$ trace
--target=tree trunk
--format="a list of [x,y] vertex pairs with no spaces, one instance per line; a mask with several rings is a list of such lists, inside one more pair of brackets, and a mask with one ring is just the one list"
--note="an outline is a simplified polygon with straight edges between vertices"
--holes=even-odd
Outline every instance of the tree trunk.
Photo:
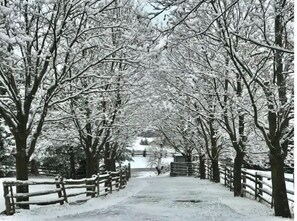
[[90,152],[86,154],[86,177],[88,178],[93,177],[91,176],[97,172],[95,170],[96,166],[96,160],[92,153]]
[[205,169],[205,156],[203,155],[199,155],[199,167],[200,179],[204,179],[206,178]]
[[[86,178],[91,178],[93,174],[96,174],[95,167],[96,169],[96,162],[97,162],[94,156],[90,151],[87,155],[86,153]],[[88,191],[86,195],[94,197],[95,195],[95,189],[92,187],[87,187],[87,191]],[[92,184],[91,180],[90,183],[88,180],[87,184]]]
[[38,162],[34,159],[33,158],[30,162],[31,166],[31,171],[30,171],[32,174],[37,176],[38,174],[39,176],[38,166]]
[[[283,65],[285,58],[283,53],[279,50],[275,50],[274,77],[276,77],[277,81],[279,99],[281,103],[280,115],[277,119],[277,115],[274,111],[273,107],[268,109],[270,112],[268,116],[273,116],[269,120],[269,125],[270,133],[271,140],[275,140],[273,143],[273,148],[270,148],[270,158],[271,170],[273,193],[274,203],[274,207],[275,215],[285,217],[291,217],[287,196],[286,190],[286,186],[284,174],[284,161],[289,143],[285,142],[281,147],[279,144],[282,137],[275,137],[275,139],[271,139],[277,134],[277,121],[282,119],[285,115],[287,102],[287,92],[286,79],[287,73],[283,73],[284,69]],[[274,24],[275,31],[275,45],[280,48],[283,47],[285,25],[283,17],[284,10],[285,4],[281,3],[284,1],[275,1],[275,26]],[[284,122],[284,129],[279,133],[286,131],[289,125],[289,120],[286,121],[288,122]],[[282,151],[285,153],[283,155]]]
[[234,173],[233,178],[234,196],[240,196],[242,192],[241,174],[242,170],[242,165],[244,157],[244,152],[240,151],[236,151],[236,157],[235,157],[233,169]]
[[271,170],[273,195],[274,203],[274,208],[275,216],[280,216],[290,218],[291,216],[288,201],[286,189],[284,173],[284,161],[283,157],[279,154],[273,153],[271,153],[270,158]]
[[[26,154],[26,139],[25,142],[21,142],[20,140],[16,140],[16,146],[17,150],[16,157],[16,179],[19,180],[27,181],[28,179],[28,162],[29,164],[28,158]],[[17,186],[16,190],[18,194],[19,193],[29,193],[29,190],[28,185],[24,185],[20,186]],[[17,197],[17,202],[24,201],[29,201],[29,197],[19,197],[18,199]],[[27,209],[29,209],[29,205],[20,205],[20,208]]]
[[212,166],[212,174],[213,172],[212,181],[213,181],[217,183],[221,182],[220,181],[220,177],[219,168],[218,160],[217,159],[213,159],[211,160]]
[[186,156],[185,154],[185,158],[187,165],[187,175],[189,176],[193,176],[193,169],[192,160],[192,156],[191,154],[187,154]]
[[105,145],[104,158],[105,169],[108,171],[116,171],[115,159],[113,158],[113,154],[111,154],[111,147],[110,143],[107,142]]
[[107,171],[116,171],[116,167],[115,162],[116,162],[115,159],[106,158],[104,159],[105,165],[105,167]]
[[73,150],[73,146],[72,148],[71,146],[69,154],[70,162],[70,178],[75,179],[76,177],[75,163],[75,159]]

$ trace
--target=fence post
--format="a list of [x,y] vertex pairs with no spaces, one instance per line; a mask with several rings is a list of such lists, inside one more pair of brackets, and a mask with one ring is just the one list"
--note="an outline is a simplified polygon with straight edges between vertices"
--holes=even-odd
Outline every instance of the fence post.
[[255,200],[257,200],[258,190],[258,175],[256,171],[255,173]]
[[227,186],[227,167],[225,164],[224,169],[224,185]]
[[123,173],[123,185],[126,185],[127,183],[127,173],[126,172],[127,168],[126,167]]
[[262,190],[263,186],[262,180],[263,182],[263,178],[260,174],[259,177],[259,188],[258,192],[261,197],[260,196],[259,199],[260,203],[262,200],[263,194]]
[[92,190],[91,196],[93,199],[96,195],[96,188],[97,184],[96,183],[97,177],[94,178],[94,174],[92,177],[93,178],[92,183],[92,187],[93,185]]
[[242,172],[241,176],[242,174],[242,197],[245,197],[246,195],[246,174],[245,174]]
[[[129,170],[128,166],[126,166],[125,171],[126,177],[126,181],[130,180],[129,179]],[[129,164],[128,163],[128,165],[129,165]]]
[[108,176],[104,184],[105,193],[106,192],[110,191],[108,190],[109,184],[110,180],[109,182],[110,177]]
[[119,174],[119,178],[120,176],[119,181],[119,189],[122,189],[123,181],[122,173],[122,169],[120,169]]
[[109,182],[109,188],[110,186],[109,192],[112,193],[112,174],[113,173],[109,172],[109,180],[108,184]]
[[15,212],[15,205],[14,201],[13,190],[12,185],[8,186],[10,187],[11,199],[12,210],[12,214],[16,213]]
[[8,184],[3,183],[3,188],[4,192],[3,190],[5,201],[6,211],[6,215],[12,215],[11,207],[10,202],[10,198],[8,194],[9,194],[9,189],[7,185]]
[[101,196],[100,195],[100,173],[97,173],[97,180],[96,178],[97,182],[97,197]]
[[128,175],[127,182],[131,177],[131,166],[129,162],[128,164]]
[[62,176],[60,180],[60,184],[63,194],[64,200],[67,204],[68,203],[67,194],[66,193],[64,181]]
[[209,160],[207,164],[207,168],[208,172],[207,170],[208,175],[208,179],[211,180],[210,174],[211,172],[210,171],[211,169],[210,162]]
[[229,171],[229,179],[230,191],[232,191],[232,181],[233,183],[232,178],[232,170],[230,166]]
[[117,175],[116,176],[117,178],[115,180],[115,190],[116,188],[119,192],[119,179]]
[[[61,182],[61,177],[59,176],[57,177],[55,177],[56,187],[58,189],[60,189],[60,191],[58,191],[58,197],[61,198],[62,196],[62,189],[60,184]],[[61,200],[60,205],[63,205],[64,203],[64,201],[62,201]]]

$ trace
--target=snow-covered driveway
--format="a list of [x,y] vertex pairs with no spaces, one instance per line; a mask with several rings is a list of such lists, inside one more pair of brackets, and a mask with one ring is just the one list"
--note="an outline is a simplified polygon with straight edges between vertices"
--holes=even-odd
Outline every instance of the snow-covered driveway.
[[42,220],[79,221],[93,221],[97,220],[104,221],[149,221],[184,221],[182,220],[191,221],[248,221],[272,221],[287,220],[273,216],[273,211],[268,207],[252,200],[241,198],[234,198],[232,193],[220,184],[211,183],[210,181],[187,177],[170,177],[165,175],[157,177],[134,178],[129,181],[127,188],[104,198],[91,199],[87,203],[80,205],[74,205],[54,206],[34,209],[29,211],[22,212],[11,217],[0,217],[0,220],[23,220],[38,221]]

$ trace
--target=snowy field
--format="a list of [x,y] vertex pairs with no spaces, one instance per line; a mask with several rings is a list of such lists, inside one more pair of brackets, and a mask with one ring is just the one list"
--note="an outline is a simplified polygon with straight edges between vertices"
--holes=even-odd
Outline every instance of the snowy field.
[[[133,161],[130,162],[131,168],[153,168],[156,166],[152,166],[149,161],[149,156],[144,157],[141,155],[136,156],[132,157]],[[134,141],[131,147],[134,151],[139,151],[148,150],[153,146],[147,145],[140,145],[141,140],[147,139],[148,143],[149,143],[155,140],[156,138],[152,137],[154,138],[137,137]],[[166,149],[167,153],[167,157],[166,158],[162,158],[161,163],[161,165],[165,166],[170,165],[170,162],[173,162],[174,158],[173,160],[172,153],[176,152],[170,149]],[[125,164],[128,164],[128,162],[125,162]]]
[[37,208],[27,211],[23,211],[13,216],[0,216],[0,220],[7,221],[52,221],[56,220],[65,221],[81,221],[85,220],[92,221],[118,221],[122,220],[133,221],[143,221],[147,220],[162,221],[203,221],[207,220],[226,221],[274,221],[293,220],[273,216],[273,210],[266,206],[253,200],[238,197],[234,198],[232,193],[220,184],[216,184],[206,180],[202,180],[189,177],[176,177],[172,178],[167,175],[157,176],[153,176],[149,173],[143,173],[136,178],[131,179],[125,189],[102,198],[94,198],[83,204],[79,205],[56,205]]
[[[130,162],[131,168],[155,168],[149,164],[149,157],[137,156],[136,156],[132,158],[134,160]],[[173,157],[169,156],[165,158],[162,158],[161,163],[161,165],[170,165],[170,162],[173,162]]]
[[142,150],[141,151],[151,146],[145,145],[140,145],[141,140],[142,140],[146,139],[148,142],[149,143],[153,141],[154,140],[156,139],[154,138],[149,138],[141,137],[137,137],[132,144],[132,149],[134,149],[136,151]]

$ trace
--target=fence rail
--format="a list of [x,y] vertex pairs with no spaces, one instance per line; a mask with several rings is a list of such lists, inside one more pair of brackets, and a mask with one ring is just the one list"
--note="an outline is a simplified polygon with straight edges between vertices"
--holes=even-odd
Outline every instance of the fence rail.
[[[252,173],[243,168],[241,173],[242,183],[242,196],[247,197],[247,196],[252,197],[256,200],[260,202],[265,202],[273,208],[274,204],[272,191],[271,176],[266,174],[262,172],[258,172]],[[223,178],[223,184],[231,190],[233,190],[233,168],[226,166],[221,165],[220,170],[221,178]],[[294,191],[287,189],[288,202],[289,201],[294,203]],[[285,178],[287,184],[291,183],[293,185],[295,180],[290,178]]]
[[[68,198],[75,197],[81,195],[86,195],[85,200],[88,200],[88,197],[98,197],[106,195],[112,193],[112,191],[118,191],[126,187],[127,182],[130,177],[130,168],[126,168],[113,172],[107,172],[104,174],[97,174],[90,178],[81,179],[77,180],[69,179],[64,179],[60,176],[56,177],[54,181],[37,181],[4,181],[3,185],[5,204],[6,209],[5,212],[6,215],[11,215],[15,213],[17,208],[23,205],[48,205],[60,203],[61,205],[68,202]],[[20,186],[34,186],[32,185],[47,186],[48,190],[38,191],[26,193],[15,193],[15,187]],[[39,197],[45,195],[50,195],[50,197],[44,198]],[[24,198],[30,199],[24,202]]]
[[199,169],[197,164],[196,163],[182,162],[171,162],[170,167],[170,176],[195,176],[199,173],[198,169]]
[[[245,197],[249,196],[260,202],[265,202],[273,208],[274,204],[273,200],[272,191],[271,176],[268,175],[262,172],[258,172],[252,173],[243,168],[241,176],[242,182],[242,196]],[[182,163],[172,162],[171,167],[170,176],[195,176],[200,177],[199,170],[199,164],[194,162],[195,163]],[[231,191],[233,190],[233,168],[229,165],[224,165],[220,164],[220,173],[221,183],[225,186]],[[206,172],[205,171],[206,178],[211,180],[213,178],[211,164],[206,162],[205,168]],[[294,203],[294,191],[287,189],[288,202],[289,201]],[[290,178],[285,178],[287,184],[294,185],[294,179]]]

